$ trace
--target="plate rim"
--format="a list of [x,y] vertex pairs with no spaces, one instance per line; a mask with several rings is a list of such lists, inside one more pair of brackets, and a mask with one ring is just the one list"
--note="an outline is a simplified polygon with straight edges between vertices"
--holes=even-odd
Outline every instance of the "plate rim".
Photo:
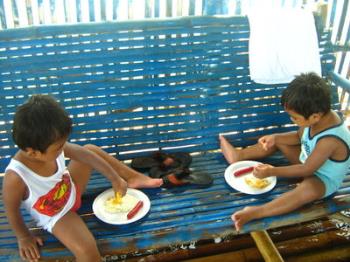
[[[269,177],[272,181],[270,185],[269,185],[265,188],[261,189],[257,189],[254,191],[249,191],[236,186],[230,182],[234,180],[228,176],[233,176],[232,171],[232,166],[239,164],[241,164],[245,162],[251,166],[256,166],[263,163],[258,161],[252,160],[241,160],[243,161],[238,161],[229,165],[225,170],[224,176],[226,182],[229,186],[237,191],[247,194],[253,195],[257,195],[269,192],[270,191],[276,186],[277,182],[277,178],[278,177],[274,176]],[[243,168],[245,167],[240,167]]]
[[141,210],[144,209],[143,214],[140,216],[136,216],[131,219],[121,221],[113,222],[100,216],[100,212],[97,209],[98,201],[107,194],[114,190],[113,188],[109,188],[97,195],[94,200],[92,204],[92,210],[95,216],[100,220],[105,223],[113,225],[124,225],[132,223],[137,221],[143,218],[150,211],[151,203],[150,199],[149,198],[145,193],[138,189],[130,188],[127,189],[127,193],[133,192],[137,194],[142,196],[142,199],[139,198],[139,200],[143,200],[144,204]]

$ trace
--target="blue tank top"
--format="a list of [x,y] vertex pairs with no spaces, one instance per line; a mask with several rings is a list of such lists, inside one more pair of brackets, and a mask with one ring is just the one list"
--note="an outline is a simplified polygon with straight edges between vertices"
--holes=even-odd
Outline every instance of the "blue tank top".
[[302,135],[301,142],[301,151],[299,159],[303,164],[316,146],[317,142],[321,139],[327,137],[334,137],[340,140],[347,148],[348,153],[345,159],[343,160],[327,159],[325,162],[315,173],[324,183],[326,187],[325,197],[333,193],[338,190],[342,183],[345,177],[349,170],[350,162],[350,133],[348,128],[342,120],[342,123],[338,124],[320,132],[312,137],[311,136],[309,127],[305,128]]

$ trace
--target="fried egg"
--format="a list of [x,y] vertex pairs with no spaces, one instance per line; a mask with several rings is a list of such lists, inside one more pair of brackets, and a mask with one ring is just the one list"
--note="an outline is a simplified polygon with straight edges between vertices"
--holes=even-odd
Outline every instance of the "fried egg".
[[271,182],[266,179],[262,179],[256,178],[256,177],[252,175],[253,176],[246,176],[245,179],[244,178],[246,184],[254,188],[261,189],[262,189],[268,186],[270,183]]
[[111,197],[106,200],[104,204],[104,208],[107,213],[111,213],[111,214],[123,212],[128,212],[135,207],[135,206],[139,200],[135,197],[129,194],[126,194],[122,199],[121,203],[116,202],[114,197]]

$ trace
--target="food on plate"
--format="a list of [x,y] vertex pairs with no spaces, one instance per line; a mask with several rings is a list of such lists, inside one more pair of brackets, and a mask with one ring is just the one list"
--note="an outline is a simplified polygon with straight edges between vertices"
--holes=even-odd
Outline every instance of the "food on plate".
[[254,169],[254,167],[245,167],[247,168],[240,169],[234,172],[234,176],[236,177],[252,172]]
[[143,201],[139,200],[141,201],[138,201],[138,202],[131,211],[128,212],[127,217],[129,219],[133,218],[137,213],[143,206]]
[[264,188],[270,184],[270,181],[267,179],[261,179],[254,177],[256,176],[250,175],[252,176],[248,176],[244,179],[246,183],[247,184],[252,187],[255,188],[259,189],[263,189]]
[[119,199],[119,202],[117,199],[117,202],[115,197],[111,197],[106,200],[104,204],[105,211],[109,213],[112,213],[128,212],[134,208],[137,204],[139,200],[135,197],[129,194],[127,194],[122,198],[121,202]]
[[118,193],[115,193],[115,198],[113,199],[113,203],[116,204],[121,204],[122,202],[122,196],[120,192],[116,192]]

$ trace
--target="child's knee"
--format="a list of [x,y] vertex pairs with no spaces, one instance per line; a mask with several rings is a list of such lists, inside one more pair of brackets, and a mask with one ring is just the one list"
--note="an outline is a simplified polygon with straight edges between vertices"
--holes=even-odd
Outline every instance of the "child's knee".
[[93,261],[92,258],[98,259],[96,260],[94,261],[99,261],[100,255],[97,245],[95,240],[90,240],[79,243],[76,244],[72,251],[77,259],[79,260],[81,258],[89,258],[89,261]]
[[299,184],[299,187],[301,187],[303,192],[299,195],[303,200],[305,203],[320,199],[324,196],[326,190],[325,186],[321,180],[315,177],[314,177],[309,178],[304,179],[304,181]]
[[86,144],[82,146],[85,147],[83,148],[90,150],[91,151],[95,151],[99,149],[99,147],[93,144]]

